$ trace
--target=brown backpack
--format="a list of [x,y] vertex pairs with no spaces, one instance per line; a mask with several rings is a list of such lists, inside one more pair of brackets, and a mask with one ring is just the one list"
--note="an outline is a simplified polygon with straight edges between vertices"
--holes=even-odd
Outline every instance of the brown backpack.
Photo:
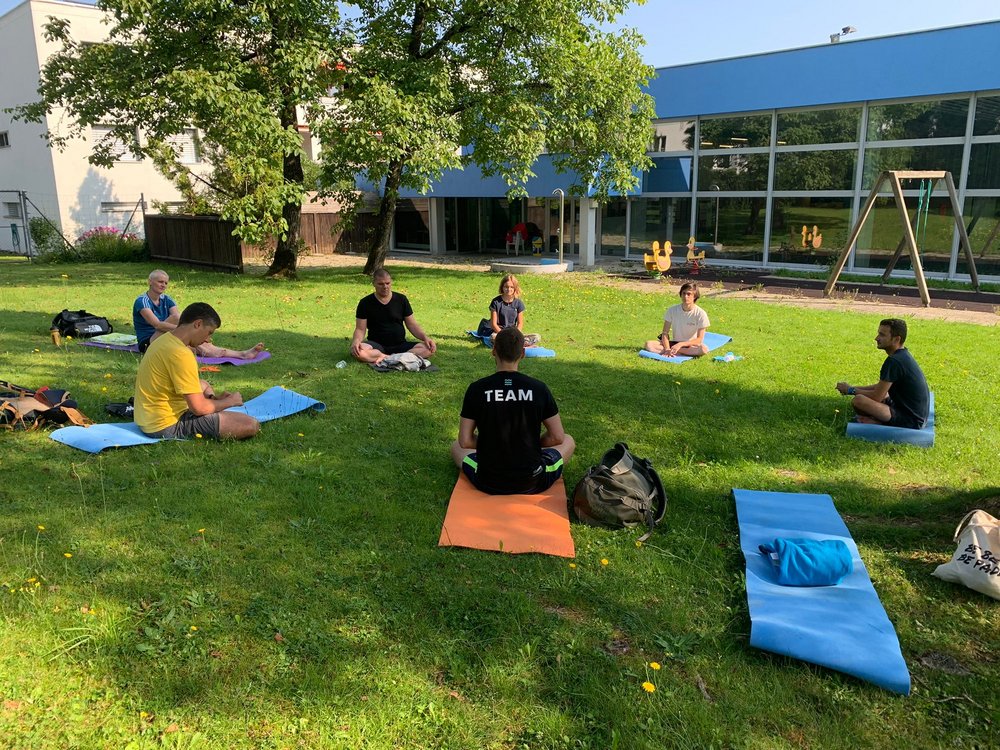
[[78,409],[76,401],[71,398],[68,391],[46,387],[35,390],[16,385],[6,381],[0,381],[0,427],[12,430],[30,430],[52,425],[72,425],[88,426],[94,423]]

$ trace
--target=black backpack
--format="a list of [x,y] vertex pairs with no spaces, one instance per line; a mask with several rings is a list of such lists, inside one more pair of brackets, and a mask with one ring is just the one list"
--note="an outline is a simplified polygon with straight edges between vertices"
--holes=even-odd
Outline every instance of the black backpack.
[[618,443],[605,454],[599,464],[590,468],[575,488],[573,499],[574,510],[578,519],[585,524],[613,528],[633,527],[643,525],[649,530],[638,541],[645,541],[664,516],[667,498],[659,477],[649,460],[636,457],[631,454],[626,443]]
[[70,336],[80,338],[88,338],[113,332],[113,327],[106,318],[93,315],[83,310],[71,311],[65,309],[52,320],[52,327],[58,330],[61,336]]

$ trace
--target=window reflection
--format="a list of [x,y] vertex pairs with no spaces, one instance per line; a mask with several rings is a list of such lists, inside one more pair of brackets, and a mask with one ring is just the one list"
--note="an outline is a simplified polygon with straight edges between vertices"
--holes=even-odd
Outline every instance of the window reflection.
[[823,265],[828,265],[835,261],[846,243],[851,229],[851,198],[817,198],[803,197],[799,198],[777,198],[773,202],[771,233],[769,244],[769,262]]
[[848,190],[853,188],[856,158],[856,150],[841,151],[790,152],[776,154],[774,190]]
[[698,191],[713,189],[713,185],[722,191],[763,191],[767,189],[768,169],[768,154],[735,154],[727,155],[699,156]]
[[874,141],[952,137],[961,137],[965,135],[969,103],[969,99],[951,99],[944,100],[870,106],[867,136],[868,141]]
[[[984,275],[1000,276],[1000,197],[978,197],[966,199],[963,215],[978,273]],[[969,274],[969,269],[964,252],[959,250],[957,272],[961,274]]]
[[[872,211],[859,236],[855,257],[855,268],[884,269],[904,236],[902,220],[893,198],[878,198]],[[924,271],[947,273],[951,254],[952,239],[955,226],[949,199],[945,197],[933,197],[927,212],[927,228],[915,233]],[[913,227],[919,202],[917,197],[907,197],[906,202],[910,222]],[[907,270],[912,268],[909,252],[904,251],[895,266],[895,270]]]
[[967,187],[975,189],[983,189],[1000,188],[1000,143],[987,143],[983,144],[974,144],[971,148]]
[[[866,149],[863,182],[864,189],[870,189],[880,172],[888,170],[943,170],[951,172],[957,185],[961,166],[963,145],[950,145],[946,146],[920,146],[893,148]],[[884,191],[889,189],[887,185],[883,185]]]
[[690,220],[691,200],[687,198],[638,198],[631,201],[630,229],[630,255],[637,256],[650,252],[652,244],[655,240],[661,244],[668,239],[674,246],[686,244],[690,233]]
[[601,223],[600,252],[604,255],[623,257],[626,253],[625,243],[627,204],[625,198],[617,198],[601,205]]
[[423,198],[421,199],[400,199],[397,204],[395,219],[395,247],[403,249],[430,250],[429,215],[429,199]]
[[[754,116],[700,119],[700,147],[704,149],[725,148],[765,147],[770,145],[771,115],[754,115]],[[692,132],[688,138],[694,137]]]
[[861,108],[854,108],[823,110],[817,111],[778,113],[777,118],[777,146],[853,142],[858,141],[861,113]]
[[766,197],[720,198],[700,197],[697,203],[696,227],[695,238],[706,250],[706,258],[748,261],[763,261],[763,247]]
[[674,121],[654,122],[652,138],[648,151],[659,153],[677,151],[691,151],[693,147],[693,141],[694,121],[689,120],[685,121]]
[[973,136],[995,135],[1000,134],[1000,96],[982,97],[978,99],[974,123]]

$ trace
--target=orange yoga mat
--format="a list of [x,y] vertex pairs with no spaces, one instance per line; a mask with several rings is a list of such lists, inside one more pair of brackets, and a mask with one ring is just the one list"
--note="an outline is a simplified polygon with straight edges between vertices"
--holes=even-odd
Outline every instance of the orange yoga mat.
[[466,476],[461,472],[450,499],[438,546],[456,546],[509,553],[538,553],[575,558],[575,548],[570,532],[565,484],[561,477],[547,492],[533,495],[491,495],[478,491]]

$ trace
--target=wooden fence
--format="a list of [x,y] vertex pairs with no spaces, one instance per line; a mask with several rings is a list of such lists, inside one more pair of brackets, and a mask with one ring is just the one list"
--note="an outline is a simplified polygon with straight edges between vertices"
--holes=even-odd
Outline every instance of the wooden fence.
[[[235,225],[216,216],[161,215],[150,214],[145,217],[145,234],[150,250],[150,259],[206,267],[242,274],[245,260],[266,258],[274,250],[274,239],[260,245],[245,244],[233,235]],[[351,229],[347,231],[338,228],[339,214],[308,203],[303,206],[301,236],[310,254],[333,254],[337,252],[363,252],[367,250],[366,238],[374,223],[375,215],[368,213],[358,214]]]

